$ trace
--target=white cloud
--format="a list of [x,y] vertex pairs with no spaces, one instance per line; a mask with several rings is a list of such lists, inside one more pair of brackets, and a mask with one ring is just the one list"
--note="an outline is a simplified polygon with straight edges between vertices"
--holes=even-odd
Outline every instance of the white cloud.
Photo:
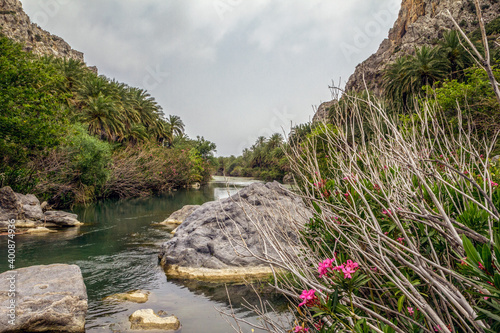
[[[295,123],[308,121],[312,115],[311,107],[329,99],[328,83],[341,77],[345,81],[359,61],[368,57],[385,37],[397,14],[398,0],[307,0],[94,0],[21,0],[28,14],[41,20],[42,27],[62,37],[76,49],[83,51],[89,64],[96,65],[102,73],[133,85],[144,85],[152,68],[167,74],[150,89],[167,113],[178,114],[186,123],[190,136],[202,135],[218,144],[220,154],[238,154],[237,148],[264,129],[273,127],[273,110],[289,110]],[[380,23],[380,32],[370,37],[366,45],[355,45],[354,34],[367,28],[367,23],[375,20],[374,15],[390,8],[389,21]],[[356,53],[347,57],[340,50],[342,44],[356,46]]]

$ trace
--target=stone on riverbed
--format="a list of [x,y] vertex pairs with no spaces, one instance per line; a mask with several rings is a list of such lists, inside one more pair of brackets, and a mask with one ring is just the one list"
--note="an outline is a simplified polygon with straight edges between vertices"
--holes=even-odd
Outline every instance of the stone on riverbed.
[[105,298],[105,300],[109,300],[128,301],[138,303],[144,303],[148,301],[149,296],[150,292],[146,291],[136,290],[125,293],[121,293],[109,296]]
[[173,238],[162,245],[159,255],[160,262],[165,269],[167,274],[172,277],[193,278],[207,280],[240,280],[246,278],[259,278],[272,273],[272,269],[249,252],[245,245],[257,256],[274,256],[275,252],[268,245],[266,254],[264,254],[265,243],[259,229],[271,234],[278,240],[284,249],[291,249],[289,244],[298,243],[298,229],[308,221],[311,215],[300,197],[283,188],[278,182],[265,184],[255,183],[243,189],[231,197],[218,201],[206,203],[192,212],[178,228]]
[[131,321],[131,330],[172,330],[174,331],[180,329],[180,323],[177,317],[173,316],[165,317],[161,317],[154,313],[153,309],[144,309],[135,311],[129,318],[130,323]]
[[[85,332],[85,318],[88,306],[86,289],[81,272],[79,267],[75,265],[55,264],[46,266],[34,266],[18,269],[14,273],[9,271],[0,274],[0,333],[5,332]],[[8,321],[10,320],[8,307],[12,299],[16,299],[15,308],[16,316],[12,326]],[[15,283],[15,298],[10,297],[11,281]]]
[[182,224],[187,217],[193,213],[196,209],[200,207],[200,205],[187,205],[182,208],[183,209],[178,210],[173,213],[164,221],[159,224],[170,226],[176,226]]

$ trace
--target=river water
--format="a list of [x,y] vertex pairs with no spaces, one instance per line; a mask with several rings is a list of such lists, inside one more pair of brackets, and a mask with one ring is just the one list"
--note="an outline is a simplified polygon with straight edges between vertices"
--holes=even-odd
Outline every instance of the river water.
[[[128,316],[138,309],[152,308],[156,312],[162,310],[175,315],[180,319],[183,333],[221,333],[234,331],[216,309],[226,311],[230,309],[224,285],[209,284],[183,280],[169,280],[158,264],[157,256],[161,244],[170,238],[170,230],[153,224],[164,220],[173,212],[189,204],[199,204],[225,197],[250,184],[256,180],[240,178],[228,178],[227,182],[221,177],[215,177],[214,181],[198,190],[182,190],[156,197],[124,200],[109,200],[73,210],[85,224],[80,227],[46,235],[17,235],[16,268],[57,263],[76,264],[81,268],[89,299],[89,308],[86,327],[87,332],[129,332]],[[259,301],[254,292],[244,285],[228,285],[233,307],[238,316],[252,322],[259,322],[259,318],[241,306],[244,298],[254,305]],[[139,304],[128,302],[112,302],[102,299],[107,296],[138,289],[152,292],[147,303]],[[282,307],[286,304],[280,296],[267,292],[264,296],[273,306]],[[2,261],[0,265],[0,272],[7,271],[7,263]],[[242,332],[252,332],[250,326],[242,325]]]

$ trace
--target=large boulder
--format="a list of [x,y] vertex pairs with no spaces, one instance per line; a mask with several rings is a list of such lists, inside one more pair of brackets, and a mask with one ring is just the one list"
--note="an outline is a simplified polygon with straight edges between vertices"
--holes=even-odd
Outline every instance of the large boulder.
[[6,221],[17,218],[19,213],[22,209],[22,205],[15,193],[10,187],[7,186],[0,188],[0,221]]
[[35,221],[44,219],[44,215],[39,201],[34,195],[30,194],[25,195],[16,193],[16,196],[20,202],[22,207],[22,211],[21,213],[26,220],[30,220]]
[[[46,266],[33,266],[19,269],[14,272],[10,271],[0,274],[0,332],[85,332],[85,319],[88,305],[86,289],[80,268],[75,265],[54,264]],[[12,313],[10,308],[14,307],[10,304],[15,304],[15,317],[11,317]]]
[[255,276],[268,275],[272,270],[255,256],[266,257],[275,255],[270,245],[264,252],[265,244],[263,233],[272,233],[273,237],[285,247],[298,240],[297,227],[303,225],[311,215],[300,198],[284,188],[278,182],[264,184],[256,183],[241,190],[236,194],[223,200],[205,203],[188,216],[184,222],[179,226],[173,238],[162,245],[159,256],[160,262],[169,276],[194,278],[210,280],[230,280]]

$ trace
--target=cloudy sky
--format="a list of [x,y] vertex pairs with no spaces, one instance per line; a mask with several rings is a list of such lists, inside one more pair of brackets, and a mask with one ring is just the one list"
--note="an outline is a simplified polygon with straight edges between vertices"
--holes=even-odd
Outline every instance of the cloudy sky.
[[344,85],[357,64],[365,59],[376,50],[396,18],[401,0],[141,0],[21,0],[28,15],[43,28],[63,38],[75,49],[84,52],[87,64],[97,66],[100,73],[131,85],[147,89],[157,100],[167,114],[179,115],[185,123],[187,134],[191,137],[202,136],[216,143],[219,156],[239,155],[243,148],[251,146],[259,135],[268,136],[275,132],[288,133],[291,124],[308,122],[314,114],[313,107],[332,99],[328,86],[333,82]]

